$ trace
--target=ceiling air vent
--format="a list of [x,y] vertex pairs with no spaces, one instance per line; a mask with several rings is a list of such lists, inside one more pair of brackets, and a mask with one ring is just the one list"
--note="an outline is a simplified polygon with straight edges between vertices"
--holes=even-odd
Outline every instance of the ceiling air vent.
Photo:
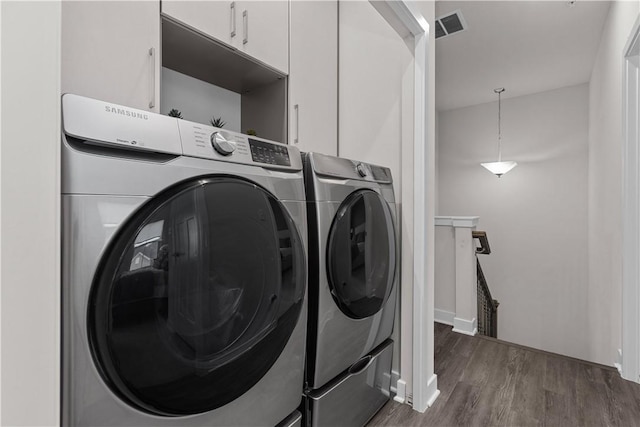
[[442,37],[443,37],[466,30],[466,24],[460,10],[456,11],[440,17],[436,19],[435,25],[436,29],[436,39]]

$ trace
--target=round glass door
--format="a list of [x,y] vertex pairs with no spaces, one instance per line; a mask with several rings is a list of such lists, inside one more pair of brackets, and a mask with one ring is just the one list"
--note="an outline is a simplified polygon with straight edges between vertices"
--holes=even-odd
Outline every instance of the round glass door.
[[331,226],[327,248],[327,271],[332,297],[343,313],[352,318],[360,319],[372,316],[382,308],[392,290],[396,265],[396,255],[395,232],[391,215],[386,201],[377,193],[371,190],[360,190],[351,194],[340,206]]
[[278,358],[297,324],[303,301],[306,274],[301,239],[291,218],[280,202],[264,189],[241,179],[226,177],[207,177],[184,183],[164,192],[142,207],[119,232],[107,249],[92,284],[88,315],[89,338],[94,359],[109,387],[130,404],[153,414],[173,416],[201,413],[220,407],[242,395],[260,380]]

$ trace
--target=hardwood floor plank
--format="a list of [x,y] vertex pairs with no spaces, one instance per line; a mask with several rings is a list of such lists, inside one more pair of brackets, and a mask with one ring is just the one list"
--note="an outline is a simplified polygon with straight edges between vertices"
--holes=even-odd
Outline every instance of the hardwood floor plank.
[[546,357],[540,353],[524,351],[524,358],[523,362],[520,366],[520,370],[513,397],[508,418],[506,424],[513,426],[536,426],[544,424],[544,416],[545,394],[540,392],[543,388],[543,381],[546,369]]
[[451,330],[451,326],[435,322],[434,325],[434,355],[439,353],[443,349],[446,351],[448,351],[447,341],[453,333]]
[[441,392],[441,397],[448,397],[457,383],[461,380],[466,369],[472,353],[478,342],[471,339],[464,342],[457,346],[457,352],[441,352],[441,356],[436,359],[435,368],[435,373],[438,375],[439,381],[438,385]]
[[441,425],[446,426],[478,426],[487,425],[491,415],[491,393],[483,392],[483,387],[469,382],[459,382],[453,390],[446,403],[446,410],[442,411],[442,418],[432,423],[426,424],[422,424],[422,426],[432,425],[437,426]]
[[601,371],[604,380],[606,396],[606,422],[615,425],[640,425],[640,403],[635,397],[631,388],[640,385],[632,383],[621,378],[618,372],[614,371]]
[[564,394],[559,394],[545,389],[542,395],[543,396],[544,406],[539,409],[543,418],[543,424],[546,426],[568,426],[575,425],[576,415],[574,409],[575,407],[572,402],[573,398]]
[[584,425],[622,425],[612,422],[616,417],[610,411],[606,388],[607,388],[603,378],[604,371],[597,367],[586,364],[576,364],[575,394],[575,416],[577,421]]
[[616,369],[492,339],[468,336],[452,332],[450,326],[436,324],[434,328],[436,349],[435,366],[440,394],[432,407],[422,414],[414,411],[407,405],[390,402],[370,421],[369,426],[540,426],[640,426],[640,385],[622,379]]
[[469,382],[479,386],[493,386],[497,387],[504,382],[507,373],[501,368],[507,364],[509,347],[489,341],[481,340],[476,347],[471,356],[471,360],[462,376],[461,381]]
[[551,391],[558,394],[565,395],[572,395],[574,392],[577,369],[576,365],[573,361],[557,356],[551,355],[547,355],[546,360],[546,367],[543,386],[545,390]]
[[389,401],[372,419],[367,425],[371,427],[390,426],[404,426],[402,427],[418,426],[420,423],[421,414],[418,412],[413,410],[410,406],[393,401]]
[[508,421],[511,417],[511,409],[515,396],[516,388],[521,379],[523,371],[523,364],[525,357],[525,352],[519,348],[507,347],[507,362],[502,371],[505,375],[499,385],[497,385],[495,394],[493,398],[493,406],[492,416],[489,421],[489,425],[507,425]]

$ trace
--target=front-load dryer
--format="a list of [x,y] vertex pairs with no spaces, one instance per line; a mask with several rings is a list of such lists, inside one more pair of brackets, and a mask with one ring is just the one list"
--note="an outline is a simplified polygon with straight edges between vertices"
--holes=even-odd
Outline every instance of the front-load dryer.
[[[325,402],[349,402],[344,410],[352,412],[357,410],[358,402],[351,402],[349,397],[359,395],[357,390],[369,390],[367,386],[352,377],[357,375],[372,386],[374,396],[381,396],[382,402],[388,400],[391,357],[390,337],[393,329],[396,300],[399,262],[396,231],[396,208],[391,172],[388,168],[315,153],[306,153],[303,157],[308,205],[309,235],[309,318],[305,392],[311,405],[333,415],[341,411]],[[371,409],[367,409],[360,415],[351,417],[350,426],[366,421]],[[316,414],[311,417],[317,420],[337,420]],[[370,401],[372,395],[367,391],[362,394]],[[328,395],[323,403],[319,397]]]
[[301,155],[296,148],[203,125],[72,95],[63,95],[62,178],[63,248],[62,307],[63,319],[62,426],[179,426],[278,425],[298,408],[302,393],[307,309],[306,300],[306,211]]

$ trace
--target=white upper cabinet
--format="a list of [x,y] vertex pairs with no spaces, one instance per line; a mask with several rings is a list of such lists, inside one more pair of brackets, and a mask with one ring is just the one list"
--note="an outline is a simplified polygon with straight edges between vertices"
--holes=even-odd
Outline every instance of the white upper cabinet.
[[311,151],[337,156],[337,107],[338,79],[337,75],[338,45],[338,7],[336,1],[292,1],[291,6],[291,27],[289,91],[289,143],[297,146],[303,151]]
[[62,5],[61,62],[61,88],[63,93],[72,93],[154,112],[159,112],[160,66],[160,34],[159,1],[102,2],[94,1],[63,1]]
[[162,13],[167,16],[209,36],[285,74],[288,74],[288,43],[289,1],[258,1],[162,1]]
[[237,30],[234,35],[237,24],[237,13],[236,2],[224,1],[168,1],[162,0],[161,5],[163,14],[183,23],[190,27],[230,46],[231,46],[234,38],[237,38]]
[[289,32],[289,1],[236,1],[238,23],[237,27],[239,36],[233,41],[235,46],[250,56],[286,74],[289,72],[289,54],[288,50]]

